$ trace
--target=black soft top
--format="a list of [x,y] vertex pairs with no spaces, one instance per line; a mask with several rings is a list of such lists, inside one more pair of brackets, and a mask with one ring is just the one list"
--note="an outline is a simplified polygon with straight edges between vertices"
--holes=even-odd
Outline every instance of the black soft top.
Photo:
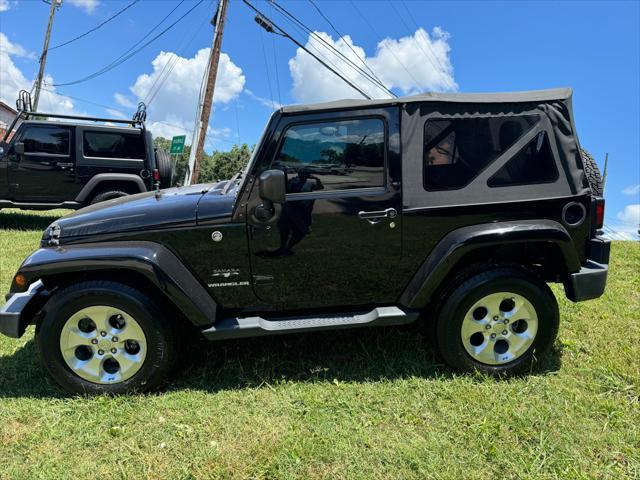
[[572,95],[572,88],[551,89],[517,92],[493,93],[425,93],[417,95],[393,98],[373,100],[359,99],[348,99],[322,103],[284,106],[279,110],[283,113],[299,113],[311,111],[351,109],[373,107],[380,107],[413,103],[428,102],[491,104],[544,102],[569,100]]

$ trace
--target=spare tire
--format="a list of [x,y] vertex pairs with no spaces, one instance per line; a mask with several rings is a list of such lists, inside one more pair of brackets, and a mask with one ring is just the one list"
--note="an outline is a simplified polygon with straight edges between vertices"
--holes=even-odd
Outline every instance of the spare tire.
[[175,172],[175,162],[170,155],[166,150],[157,149],[155,153],[157,169],[159,170],[160,178],[160,188],[168,188],[172,186]]
[[581,156],[585,175],[591,190],[592,195],[601,196],[603,195],[602,177],[596,162],[592,155],[588,153],[585,149],[581,149]]

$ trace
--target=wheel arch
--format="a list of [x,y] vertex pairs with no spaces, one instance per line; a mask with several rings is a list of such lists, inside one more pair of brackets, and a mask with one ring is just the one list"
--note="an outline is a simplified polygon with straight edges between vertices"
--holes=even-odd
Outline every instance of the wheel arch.
[[[159,293],[158,300],[169,305],[196,326],[205,326],[216,322],[217,305],[205,288],[170,250],[163,246],[152,242],[119,242],[117,243],[83,244],[54,249],[40,249],[27,258],[18,272],[26,277],[29,284],[41,279],[45,289],[50,291],[79,280],[103,279],[107,278],[141,290],[154,297]],[[45,305],[40,298],[40,309]],[[34,311],[36,307],[32,306],[30,311]]]
[[[560,223],[548,220],[534,221],[500,222],[470,226],[457,229],[445,235],[416,271],[401,295],[399,301],[400,305],[410,308],[425,308],[446,293],[447,287],[487,268],[498,266],[513,266],[527,269],[546,282],[562,281],[568,272],[574,272],[580,270],[580,260],[574,246],[570,235]],[[545,263],[536,262],[537,258]]]
[[139,193],[147,191],[144,181],[138,176],[133,174],[115,173],[106,173],[93,176],[76,196],[75,201],[82,203],[88,202],[99,192],[103,190],[107,186],[111,185],[115,188],[125,188],[133,193]]

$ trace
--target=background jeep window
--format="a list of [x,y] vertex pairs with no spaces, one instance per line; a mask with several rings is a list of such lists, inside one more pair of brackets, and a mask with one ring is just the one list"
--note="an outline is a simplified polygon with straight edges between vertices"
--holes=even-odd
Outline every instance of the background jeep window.
[[24,144],[25,153],[41,153],[61,155],[69,155],[69,130],[64,128],[41,126],[29,126],[23,135],[21,140]]
[[425,123],[424,140],[424,187],[428,190],[441,190],[462,188],[471,182],[480,172],[497,158],[536,124],[540,120],[538,115],[527,115],[529,116],[484,117],[457,119],[441,119],[429,120]]
[[535,138],[528,143],[524,149],[523,149],[510,160],[488,180],[488,186],[493,187],[528,184],[547,183],[555,181],[558,177],[558,173],[554,158],[546,132],[540,132]]
[[120,133],[89,131],[85,131],[83,137],[83,151],[85,157],[117,158],[130,159],[145,159],[145,150],[142,135],[131,133]]
[[284,170],[287,176],[287,193],[300,193],[321,190],[336,190],[384,186],[385,127],[382,119],[362,119],[295,125],[286,130],[281,148],[272,167]]

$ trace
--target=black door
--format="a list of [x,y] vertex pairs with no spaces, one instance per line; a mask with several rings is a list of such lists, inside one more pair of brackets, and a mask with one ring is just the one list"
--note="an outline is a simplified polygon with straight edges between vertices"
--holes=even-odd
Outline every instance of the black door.
[[[9,165],[9,183],[13,198],[17,201],[28,202],[40,202],[51,203],[74,199],[78,189],[75,183],[75,166],[70,127],[47,125],[27,125],[12,146]],[[24,153],[20,154],[16,150],[16,143],[24,144]]]
[[275,306],[293,309],[384,303],[393,303],[402,287],[396,277],[401,254],[401,199],[399,186],[398,149],[399,137],[393,111],[381,110],[359,117],[340,115],[333,118],[282,120],[285,124],[278,129],[278,146],[259,169],[280,169],[286,171],[287,187],[286,202],[278,209],[274,219],[266,225],[249,214],[249,231],[254,292],[259,298]]

